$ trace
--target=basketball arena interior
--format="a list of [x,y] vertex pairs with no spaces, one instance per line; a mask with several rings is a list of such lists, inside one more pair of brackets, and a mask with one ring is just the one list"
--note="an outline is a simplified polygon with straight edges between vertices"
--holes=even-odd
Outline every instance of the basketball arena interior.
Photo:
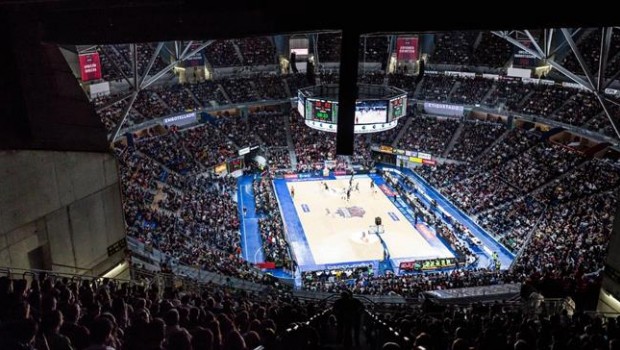
[[[414,349],[418,350],[507,349],[620,349],[620,244],[617,217],[620,182],[620,29],[599,12],[581,17],[488,18],[470,8],[445,14],[446,23],[417,18],[414,24],[405,12],[374,22],[375,13],[360,11],[361,24],[350,25],[334,14],[299,14],[287,4],[203,4],[195,1],[111,2],[107,5],[62,1],[10,1],[0,5],[0,34],[7,49],[0,58],[0,349],[74,350],[193,349]],[[463,18],[479,20],[476,27]],[[425,4],[424,11],[439,11]]]

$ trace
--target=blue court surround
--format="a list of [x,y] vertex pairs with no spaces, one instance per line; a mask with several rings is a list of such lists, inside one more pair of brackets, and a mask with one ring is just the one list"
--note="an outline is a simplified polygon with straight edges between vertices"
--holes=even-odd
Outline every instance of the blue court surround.
[[[257,216],[256,212],[253,185],[254,176],[243,176],[238,179],[238,191],[237,195],[238,213],[241,220],[240,230],[241,232],[241,241],[242,255],[245,260],[254,263],[264,262],[264,253],[262,247],[262,238],[260,234],[258,223],[259,216]],[[243,206],[247,209],[246,216],[243,215]]]
[[[301,270],[305,271],[373,265],[374,270],[379,271],[379,261],[367,261],[347,263],[323,264],[316,264],[287,186],[287,182],[332,180],[337,178],[332,175],[325,177],[319,175],[301,174],[301,178],[272,180],[276,196],[285,227],[286,234],[293,256]],[[416,184],[429,197],[437,203],[437,207],[433,208],[423,194],[418,196],[426,207],[430,210],[434,210],[438,217],[442,218],[442,211],[447,213],[469,229],[488,248],[482,249],[477,246],[469,246],[473,251],[481,257],[477,267],[488,267],[491,261],[491,252],[498,252],[503,269],[509,267],[514,259],[514,254],[506,248],[430,185],[417,174],[409,169],[403,169],[379,164],[378,168],[391,168],[399,170]],[[241,241],[243,258],[254,263],[263,261],[262,240],[258,226],[258,217],[255,211],[253,185],[252,187],[253,176],[243,176],[238,179],[238,206],[239,214],[242,219],[241,231],[242,235]],[[387,197],[401,213],[411,224],[415,226],[413,210],[400,197]],[[454,254],[450,246],[439,237],[430,240],[422,235],[432,247],[442,246]],[[393,190],[381,176],[374,174],[364,175],[370,177],[379,186],[384,184]],[[414,192],[418,190],[402,182],[404,188]],[[247,207],[247,215],[243,217],[242,206]],[[392,260],[393,266],[397,268],[399,261]],[[383,219],[393,220],[392,216]],[[433,232],[433,227],[426,225]]]

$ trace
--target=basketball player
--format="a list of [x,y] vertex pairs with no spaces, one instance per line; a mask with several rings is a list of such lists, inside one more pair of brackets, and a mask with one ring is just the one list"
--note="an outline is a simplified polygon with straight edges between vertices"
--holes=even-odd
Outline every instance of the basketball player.
[[325,182],[323,183],[325,190],[325,191],[329,191],[329,188],[327,182]]
[[329,216],[330,215],[330,211],[329,208],[325,208],[326,212],[326,216]]
[[359,192],[360,191],[359,188],[359,182],[356,182],[355,187],[355,191]]
[[295,187],[291,186],[291,197],[294,201],[295,192],[294,188]]
[[350,199],[351,189],[349,188],[346,192],[346,197],[347,203]]

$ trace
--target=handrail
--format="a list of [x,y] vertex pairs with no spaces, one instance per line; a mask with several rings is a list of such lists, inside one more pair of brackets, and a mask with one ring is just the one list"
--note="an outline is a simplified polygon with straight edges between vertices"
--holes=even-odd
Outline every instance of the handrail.
[[[5,271],[9,277],[14,274],[21,274],[23,279],[26,279],[26,276],[30,276],[35,277],[39,275],[46,275],[50,277],[60,278],[65,277],[74,280],[81,281],[86,278],[95,280],[96,279],[100,279],[103,277],[94,275],[82,274],[68,273],[38,269],[28,269],[12,267],[0,267],[0,271]],[[109,278],[105,279],[126,282],[130,282],[130,280],[125,279]]]
[[543,219],[548,209],[548,205],[545,204],[545,206],[537,220],[532,227],[525,240],[522,244],[520,249],[515,255],[513,262],[509,268],[509,271],[512,272],[517,264],[516,262],[521,258],[521,256],[525,250],[525,248],[529,246],[531,240],[539,225]]

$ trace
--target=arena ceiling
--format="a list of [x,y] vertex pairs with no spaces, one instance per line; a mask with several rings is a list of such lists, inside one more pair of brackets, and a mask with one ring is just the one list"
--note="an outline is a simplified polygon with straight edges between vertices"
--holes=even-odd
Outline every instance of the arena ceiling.
[[[330,30],[343,30],[341,66],[341,88],[351,93],[341,93],[338,144],[339,154],[350,154],[352,150],[355,84],[357,80],[358,36],[363,33],[388,32],[428,32],[452,30],[496,30],[495,34],[507,38],[510,30],[530,28],[567,28],[613,26],[619,24],[614,11],[603,11],[595,4],[559,10],[552,4],[503,3],[494,8],[469,2],[459,2],[442,5],[432,2],[382,4],[373,6],[344,2],[338,5],[322,0],[307,2],[248,0],[215,2],[199,0],[108,0],[104,1],[66,0],[0,0],[0,36],[10,55],[0,55],[0,72],[5,78],[1,85],[0,103],[5,111],[0,118],[0,148],[104,149],[107,137],[103,136],[97,116],[92,112],[86,113],[87,101],[77,101],[78,89],[65,80],[59,90],[59,82],[66,73],[45,44],[92,44],[150,42],[181,40],[229,38],[268,34],[284,34]],[[598,94],[606,83],[592,76],[577,81]],[[545,52],[536,50],[535,55],[544,56]]]
[[335,29],[353,30],[363,32],[399,32],[474,29],[503,29],[599,26],[618,25],[618,20],[614,11],[603,11],[591,2],[584,6],[560,8],[548,3],[503,2],[492,8],[473,2],[453,2],[443,5],[436,2],[400,2],[378,4],[346,2],[337,5],[330,1],[320,0],[301,2],[274,0],[207,1],[201,0],[111,0],[99,1],[87,0],[0,0],[0,4],[11,17],[24,19],[29,18],[37,22],[44,39],[52,42],[72,44],[143,42],[188,39],[206,39],[240,37],[262,34],[275,34]]

